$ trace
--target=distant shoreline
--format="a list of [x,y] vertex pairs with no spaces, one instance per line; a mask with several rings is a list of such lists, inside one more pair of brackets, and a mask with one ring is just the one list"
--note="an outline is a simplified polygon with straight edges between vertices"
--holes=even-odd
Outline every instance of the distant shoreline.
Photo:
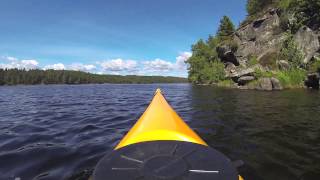
[[168,83],[188,83],[188,79],[183,77],[163,76],[147,76],[127,75],[123,76],[119,75],[102,75],[79,71],[63,70],[42,70],[36,69],[32,70],[10,69],[0,69],[0,86],[7,85],[39,85],[62,84],[76,85],[85,84],[145,84]]
[[[143,85],[160,84],[191,84],[193,83],[185,82],[176,82],[160,83],[154,82],[156,83],[90,83],[74,84],[64,84],[60,83],[54,84],[18,84],[10,85],[4,84],[6,85],[0,85],[0,87],[6,87],[23,86],[42,86],[59,85],[68,85],[72,86],[88,85]],[[201,85],[197,85],[195,86],[199,86]]]

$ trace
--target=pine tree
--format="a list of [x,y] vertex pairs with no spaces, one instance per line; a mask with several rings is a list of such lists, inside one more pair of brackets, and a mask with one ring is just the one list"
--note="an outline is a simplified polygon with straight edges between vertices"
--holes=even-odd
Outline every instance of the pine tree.
[[228,16],[222,16],[224,17],[220,20],[220,24],[217,34],[218,38],[222,41],[229,39],[229,38],[235,31],[235,27],[234,25]]

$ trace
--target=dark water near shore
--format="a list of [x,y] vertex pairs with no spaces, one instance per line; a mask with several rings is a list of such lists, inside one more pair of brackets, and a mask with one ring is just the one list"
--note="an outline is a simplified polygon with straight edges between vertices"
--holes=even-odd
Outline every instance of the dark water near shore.
[[76,174],[92,170],[97,162],[107,151],[112,149],[133,124],[145,109],[151,99],[156,88],[161,87],[170,103],[189,125],[194,129],[213,147],[219,150],[234,160],[242,159],[246,164],[240,168],[240,173],[248,180],[289,180],[301,179],[316,180],[320,179],[320,91],[295,90],[276,92],[243,91],[208,87],[197,87],[187,84],[161,84],[157,85],[75,85],[25,86],[0,87],[0,180],[13,180],[18,177],[22,180],[37,179],[66,179]]

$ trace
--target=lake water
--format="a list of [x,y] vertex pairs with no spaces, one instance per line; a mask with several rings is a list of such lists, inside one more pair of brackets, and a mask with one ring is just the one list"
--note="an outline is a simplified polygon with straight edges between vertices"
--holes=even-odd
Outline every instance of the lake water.
[[18,177],[22,180],[38,179],[75,179],[90,173],[98,161],[105,153],[113,148],[143,112],[149,103],[156,88],[160,87],[171,105],[194,130],[211,146],[222,152],[233,160],[242,160],[246,164],[239,169],[246,180],[299,180],[320,180],[320,91],[292,90],[274,92],[244,91],[203,86],[194,86],[187,84],[120,85],[106,85],[74,85],[22,86],[0,87],[0,180],[13,180]]

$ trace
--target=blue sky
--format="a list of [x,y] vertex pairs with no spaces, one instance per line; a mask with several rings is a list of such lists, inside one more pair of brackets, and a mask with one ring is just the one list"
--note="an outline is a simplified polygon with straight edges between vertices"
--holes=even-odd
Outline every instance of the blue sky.
[[70,69],[90,71],[95,73],[118,74],[170,75],[179,76],[186,76],[187,72],[183,61],[190,56],[190,49],[192,44],[201,38],[207,38],[209,34],[215,34],[220,18],[224,15],[228,15],[237,26],[246,16],[245,7],[246,0],[137,0],[0,0],[0,67],[11,68],[15,67],[22,68]]

